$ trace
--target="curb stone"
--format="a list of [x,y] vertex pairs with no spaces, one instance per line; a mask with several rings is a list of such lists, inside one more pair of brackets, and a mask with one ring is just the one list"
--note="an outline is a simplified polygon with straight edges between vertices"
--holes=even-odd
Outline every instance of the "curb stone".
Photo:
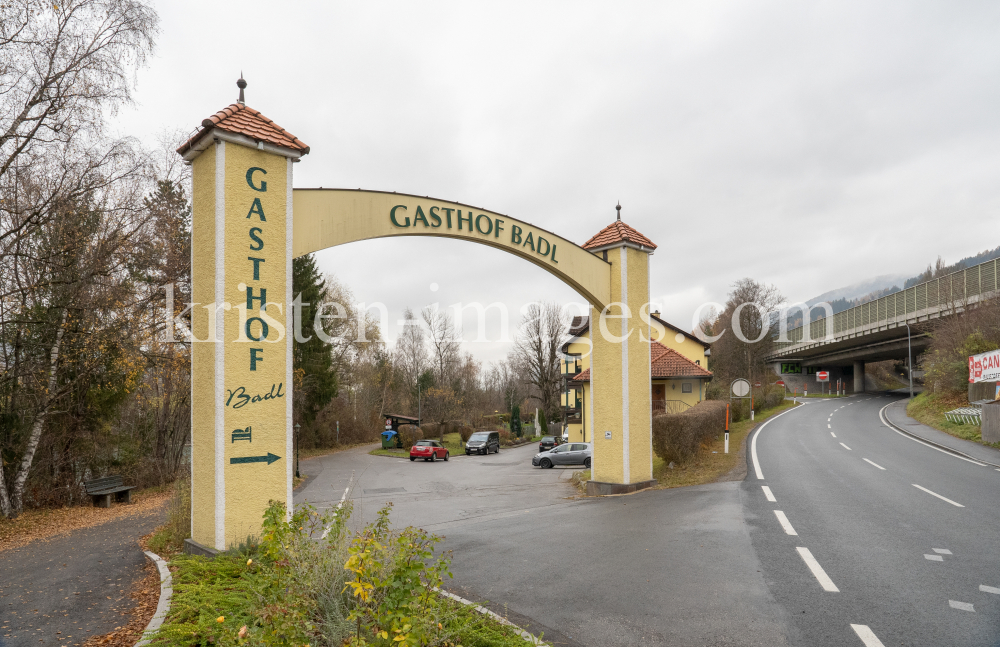
[[472,607],[478,612],[488,616],[506,626],[508,626],[518,631],[522,638],[526,641],[537,647],[552,647],[549,643],[543,642],[532,634],[492,611],[471,601],[436,587],[433,589],[442,595],[460,603]]
[[143,637],[134,647],[143,647],[149,644],[152,637],[163,623],[169,610],[172,593],[172,576],[165,561],[157,555],[149,551],[144,551],[145,555],[156,564],[159,571],[161,582],[161,589],[158,604],[154,614],[143,633]]

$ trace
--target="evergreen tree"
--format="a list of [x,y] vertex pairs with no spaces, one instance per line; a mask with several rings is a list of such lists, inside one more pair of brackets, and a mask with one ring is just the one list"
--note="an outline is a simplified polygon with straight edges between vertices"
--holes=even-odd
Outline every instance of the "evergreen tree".
[[512,434],[519,439],[522,435],[522,428],[519,405],[515,405],[512,407],[510,425]]
[[547,422],[547,418],[544,409],[539,411],[539,422],[540,430],[542,435],[548,435],[549,431]]
[[[311,254],[293,259],[293,293],[301,299],[301,307],[295,309],[294,316],[300,320],[301,337],[307,341],[295,340],[293,348],[293,367],[295,375],[295,385],[294,398],[299,420],[305,427],[314,421],[317,413],[337,395],[338,387],[336,374],[333,367],[331,348],[314,332],[313,325],[318,308],[326,299],[326,285]],[[332,320],[322,320],[324,324]]]

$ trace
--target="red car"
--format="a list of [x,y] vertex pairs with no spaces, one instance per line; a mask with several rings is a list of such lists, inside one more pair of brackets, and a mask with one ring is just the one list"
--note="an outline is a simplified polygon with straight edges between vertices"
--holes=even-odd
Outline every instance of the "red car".
[[437,459],[449,460],[449,451],[437,441],[433,440],[422,440],[417,442],[411,447],[410,454],[410,460],[413,461],[418,458],[422,458],[426,461],[434,462]]

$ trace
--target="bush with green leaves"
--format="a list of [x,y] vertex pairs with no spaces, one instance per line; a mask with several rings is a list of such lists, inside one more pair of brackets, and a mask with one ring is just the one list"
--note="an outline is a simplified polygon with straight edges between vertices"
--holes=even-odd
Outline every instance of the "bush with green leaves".
[[517,631],[437,593],[446,577],[450,577],[448,556],[435,553],[439,538],[412,526],[396,531],[390,527],[391,502],[379,511],[376,520],[355,533],[347,527],[353,508],[350,501],[324,514],[304,505],[287,521],[284,505],[273,503],[266,511],[260,537],[212,558],[181,555],[172,560],[174,593],[168,618],[153,639],[153,645],[216,647],[341,647],[345,646],[520,647],[526,643]]

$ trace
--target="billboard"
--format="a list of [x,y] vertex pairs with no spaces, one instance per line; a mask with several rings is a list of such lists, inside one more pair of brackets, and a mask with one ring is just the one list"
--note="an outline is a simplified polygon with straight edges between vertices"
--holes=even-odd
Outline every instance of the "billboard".
[[1000,349],[968,357],[969,359],[969,382],[972,383],[988,381],[1000,381]]

